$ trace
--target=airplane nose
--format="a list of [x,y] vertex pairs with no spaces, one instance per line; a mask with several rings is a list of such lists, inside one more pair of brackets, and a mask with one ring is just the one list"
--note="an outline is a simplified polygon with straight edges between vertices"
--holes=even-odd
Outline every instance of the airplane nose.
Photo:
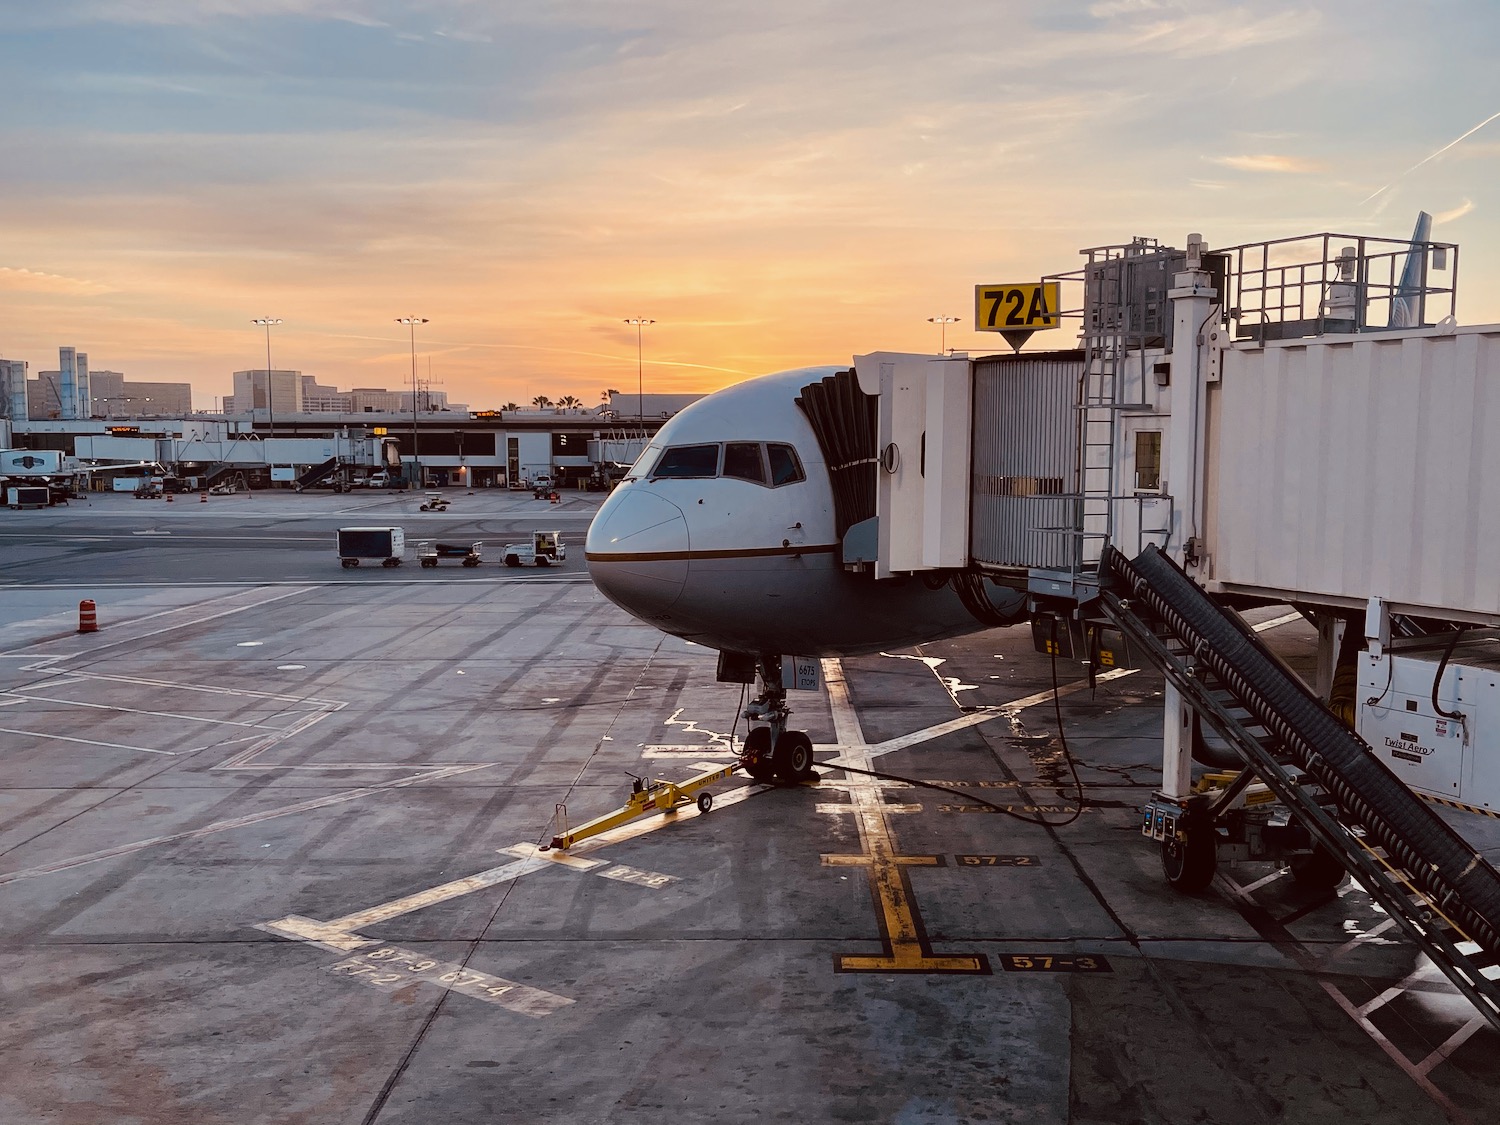
[[676,505],[649,491],[643,483],[631,482],[620,486],[602,507],[590,527],[585,543],[585,556],[593,583],[606,597],[640,619],[649,620],[662,618],[682,593],[688,574],[689,535],[684,513]]

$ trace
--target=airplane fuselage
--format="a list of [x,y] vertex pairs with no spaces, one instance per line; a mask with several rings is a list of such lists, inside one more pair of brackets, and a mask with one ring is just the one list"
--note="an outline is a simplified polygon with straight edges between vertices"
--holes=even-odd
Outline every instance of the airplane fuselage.
[[755,654],[849,655],[914,644],[982,629],[949,588],[931,589],[917,577],[876,582],[869,573],[850,573],[843,565],[829,473],[813,429],[794,401],[802,388],[836,368],[790,371],[740,383],[694,403],[666,424],[601,509],[588,532],[585,554],[596,587],[624,610],[667,632],[722,651]]

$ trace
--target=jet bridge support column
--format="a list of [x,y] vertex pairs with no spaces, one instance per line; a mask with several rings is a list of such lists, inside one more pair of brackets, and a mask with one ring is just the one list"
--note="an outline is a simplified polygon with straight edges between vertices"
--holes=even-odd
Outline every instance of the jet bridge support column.
[[[1161,487],[1174,498],[1166,551],[1190,575],[1197,576],[1207,563],[1200,546],[1205,433],[1204,389],[1208,374],[1208,331],[1219,298],[1203,265],[1204,242],[1200,234],[1188,235],[1186,269],[1174,277],[1174,287],[1168,294],[1173,303],[1173,322],[1166,471]],[[1172,797],[1183,797],[1191,791],[1193,712],[1170,679],[1165,688],[1164,746],[1162,792]]]

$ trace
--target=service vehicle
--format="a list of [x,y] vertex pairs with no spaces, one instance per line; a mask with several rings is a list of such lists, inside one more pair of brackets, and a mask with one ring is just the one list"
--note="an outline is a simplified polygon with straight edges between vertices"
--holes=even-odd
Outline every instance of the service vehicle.
[[559,531],[535,531],[529,541],[504,545],[502,554],[506,566],[515,567],[532,565],[543,568],[566,560],[566,548]]
[[481,561],[483,543],[457,544],[439,542],[419,541],[415,550],[422,568],[436,568],[440,559],[460,559],[465,567],[477,567]]
[[6,489],[6,502],[8,507],[13,510],[46,508],[50,501],[49,489],[44,485],[37,486],[11,486]]
[[359,567],[361,560],[380,560],[382,567],[400,567],[405,548],[403,528],[398,527],[354,527],[337,529],[338,552],[341,564],[345,568]]

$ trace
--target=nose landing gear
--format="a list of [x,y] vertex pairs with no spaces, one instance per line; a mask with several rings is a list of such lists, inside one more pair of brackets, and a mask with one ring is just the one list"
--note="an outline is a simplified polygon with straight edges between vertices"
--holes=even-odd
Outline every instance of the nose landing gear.
[[786,704],[786,689],[782,680],[781,656],[764,656],[756,660],[761,692],[747,707],[743,715],[750,723],[765,723],[765,726],[752,726],[745,740],[742,759],[746,773],[756,780],[794,783],[809,779],[814,775],[812,741],[805,732],[786,729],[790,711]]

